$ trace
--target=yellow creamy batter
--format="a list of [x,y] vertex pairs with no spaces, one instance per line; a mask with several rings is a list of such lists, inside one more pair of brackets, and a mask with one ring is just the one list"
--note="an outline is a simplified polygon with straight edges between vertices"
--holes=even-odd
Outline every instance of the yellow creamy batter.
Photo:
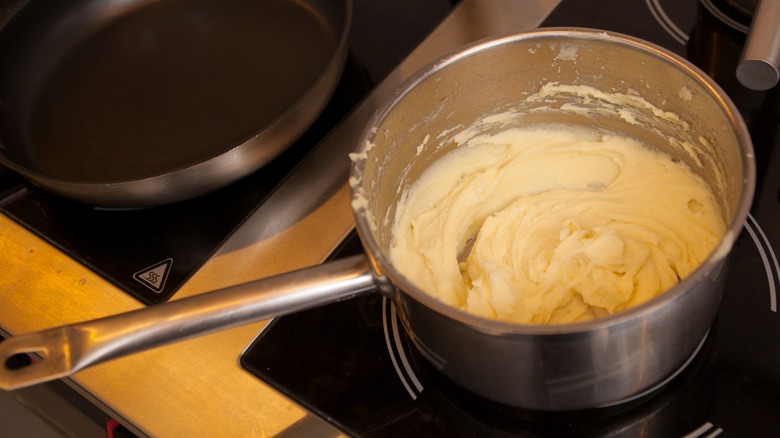
[[685,278],[713,251],[726,229],[709,186],[686,166],[629,138],[561,125],[538,128],[510,128],[496,134],[477,136],[434,163],[404,195],[396,214],[390,256],[394,265],[421,289],[448,304],[480,316],[519,323],[544,324],[580,321],[612,314],[647,301]]

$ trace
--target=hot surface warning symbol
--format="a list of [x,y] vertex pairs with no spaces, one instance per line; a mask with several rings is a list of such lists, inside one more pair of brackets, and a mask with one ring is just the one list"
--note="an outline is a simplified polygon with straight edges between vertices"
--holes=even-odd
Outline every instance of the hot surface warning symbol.
[[169,258],[139,271],[134,274],[133,278],[155,292],[160,293],[164,288],[173,260]]

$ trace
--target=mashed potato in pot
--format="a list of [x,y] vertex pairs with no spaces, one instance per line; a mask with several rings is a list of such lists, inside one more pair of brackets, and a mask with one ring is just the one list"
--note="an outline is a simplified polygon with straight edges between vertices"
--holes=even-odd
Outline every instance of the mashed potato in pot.
[[394,220],[390,256],[393,264],[420,289],[444,302],[478,316],[526,324],[554,324],[582,321],[610,315],[648,301],[686,277],[709,256],[726,230],[710,187],[682,163],[627,136],[565,125],[547,125],[527,128],[508,128],[496,133],[475,136],[437,161],[404,193]]

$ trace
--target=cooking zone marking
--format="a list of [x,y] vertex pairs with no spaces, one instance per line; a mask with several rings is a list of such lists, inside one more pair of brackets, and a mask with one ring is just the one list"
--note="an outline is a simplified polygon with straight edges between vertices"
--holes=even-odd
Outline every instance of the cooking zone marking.
[[158,294],[163,291],[171,267],[173,262],[172,258],[168,258],[133,274],[133,278],[137,281]]
[[686,32],[682,31],[666,13],[660,3],[660,0],[645,0],[648,8],[656,20],[667,33],[678,42],[685,46],[689,38]]
[[745,222],[745,227],[753,240],[758,250],[766,271],[769,288],[770,300],[770,308],[772,312],[777,312],[777,299],[776,278],[774,274],[777,273],[780,277],[780,265],[772,247],[766,235],[758,223],[749,213]]
[[[382,315],[384,332],[386,343],[391,360],[396,371],[403,385],[413,400],[416,400],[418,395],[424,390],[423,386],[415,374],[407,358],[402,345],[399,331],[395,305],[391,301],[388,307],[388,299],[384,298],[382,304]],[[411,386],[399,364],[399,360],[416,390],[416,392]],[[388,318],[390,323],[388,325]]]
[[703,425],[697,429],[683,437],[684,438],[712,437],[714,437],[721,434],[724,431],[719,427],[715,427],[712,423],[708,422]]

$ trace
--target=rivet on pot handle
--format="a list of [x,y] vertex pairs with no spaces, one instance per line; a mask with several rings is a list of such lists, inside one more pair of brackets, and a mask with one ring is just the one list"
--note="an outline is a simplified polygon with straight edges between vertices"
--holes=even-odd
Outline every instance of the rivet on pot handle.
[[[99,363],[166,344],[343,300],[377,290],[364,255],[357,255],[316,266],[130,312],[85,322],[62,326],[10,338],[0,343],[0,389],[12,390],[68,376],[80,370]],[[32,354],[37,360],[28,366],[12,367],[12,358],[21,354]]]
[[736,70],[737,77],[741,84],[748,88],[755,90],[768,90],[775,86],[780,78],[780,26],[780,0],[761,0],[756,8],[742,55]]

